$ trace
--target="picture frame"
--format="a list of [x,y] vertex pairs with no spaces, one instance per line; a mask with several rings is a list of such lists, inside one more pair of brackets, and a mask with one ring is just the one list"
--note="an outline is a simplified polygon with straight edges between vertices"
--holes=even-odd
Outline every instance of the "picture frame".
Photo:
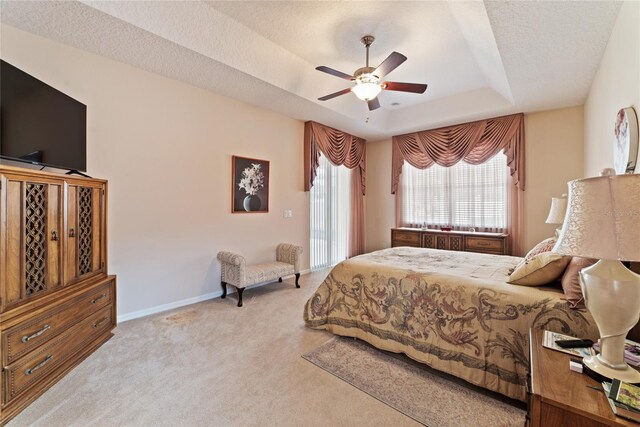
[[633,107],[627,107],[619,110],[616,117],[616,121],[614,131],[615,135],[614,150],[614,168],[617,174],[627,174],[640,173],[640,168],[638,165],[639,144],[640,145],[637,116]]
[[270,161],[237,156],[233,155],[232,160],[232,213],[265,213],[269,212],[269,191]]

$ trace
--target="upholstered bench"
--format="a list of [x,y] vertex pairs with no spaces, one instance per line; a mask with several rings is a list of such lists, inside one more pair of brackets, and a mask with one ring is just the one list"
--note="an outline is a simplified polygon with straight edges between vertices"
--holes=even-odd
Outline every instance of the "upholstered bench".
[[223,292],[221,298],[225,298],[227,293],[227,284],[232,285],[237,289],[238,295],[238,307],[242,307],[242,297],[244,289],[248,286],[260,283],[273,281],[277,278],[280,283],[283,277],[291,275],[295,275],[296,279],[295,282],[296,288],[299,288],[300,265],[299,258],[303,250],[301,246],[283,243],[278,245],[276,249],[276,261],[247,266],[243,256],[235,253],[222,251],[217,254],[217,258],[221,263],[221,284]]

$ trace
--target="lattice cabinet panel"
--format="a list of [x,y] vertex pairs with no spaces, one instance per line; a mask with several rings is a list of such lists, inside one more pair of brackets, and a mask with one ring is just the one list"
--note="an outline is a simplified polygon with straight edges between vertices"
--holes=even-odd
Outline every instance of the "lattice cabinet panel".
[[104,187],[100,186],[93,187],[69,185],[67,194],[68,214],[68,219],[67,223],[69,244],[67,248],[67,283],[72,283],[82,277],[99,272],[104,272],[105,258],[105,250],[103,246],[104,232],[104,217],[103,213],[104,199]]
[[47,198],[46,196],[47,184],[26,183],[25,208],[25,292],[26,296],[46,290],[47,244],[46,245],[47,223]]
[[89,273],[93,270],[92,265],[93,258],[92,253],[93,247],[92,234],[93,228],[92,224],[93,218],[93,206],[92,199],[93,193],[91,188],[85,187],[80,187],[78,193],[78,248],[79,274],[82,275]]
[[427,248],[435,248],[435,236],[428,234],[423,234],[422,237],[422,247]]
[[7,255],[2,258],[0,276],[2,308],[25,301],[54,289],[61,284],[61,268],[60,231],[62,227],[61,205],[63,190],[63,181],[52,181],[34,182],[25,177],[3,174],[0,177],[0,186],[2,206],[1,245]]
[[450,236],[449,237],[449,249],[451,250],[458,251],[462,251],[463,249],[463,236],[460,236],[452,235]]

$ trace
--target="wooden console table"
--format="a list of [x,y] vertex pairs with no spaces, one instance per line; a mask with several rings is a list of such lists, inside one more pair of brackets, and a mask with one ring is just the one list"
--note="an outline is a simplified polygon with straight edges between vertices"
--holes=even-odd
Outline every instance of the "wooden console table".
[[433,229],[401,228],[391,229],[391,247],[406,246],[440,249],[459,251],[476,252],[501,255],[507,254],[507,247],[506,242],[507,234],[499,233],[472,232],[458,231],[444,231]]

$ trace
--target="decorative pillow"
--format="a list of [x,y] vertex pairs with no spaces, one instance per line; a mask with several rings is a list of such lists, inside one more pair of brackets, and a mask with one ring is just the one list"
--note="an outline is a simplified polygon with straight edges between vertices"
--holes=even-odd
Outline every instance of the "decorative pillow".
[[531,260],[535,256],[542,253],[547,252],[551,252],[556,242],[556,237],[551,237],[542,241],[536,245],[526,254],[525,259],[527,261]]
[[598,260],[579,257],[573,257],[567,267],[561,279],[562,287],[566,298],[572,308],[576,308],[582,305],[584,299],[579,280],[579,271],[592,265]]
[[547,251],[536,255],[527,260],[527,258],[523,259],[515,268],[509,277],[508,283],[527,286],[539,286],[547,284],[560,278],[567,265],[570,261],[571,257]]

